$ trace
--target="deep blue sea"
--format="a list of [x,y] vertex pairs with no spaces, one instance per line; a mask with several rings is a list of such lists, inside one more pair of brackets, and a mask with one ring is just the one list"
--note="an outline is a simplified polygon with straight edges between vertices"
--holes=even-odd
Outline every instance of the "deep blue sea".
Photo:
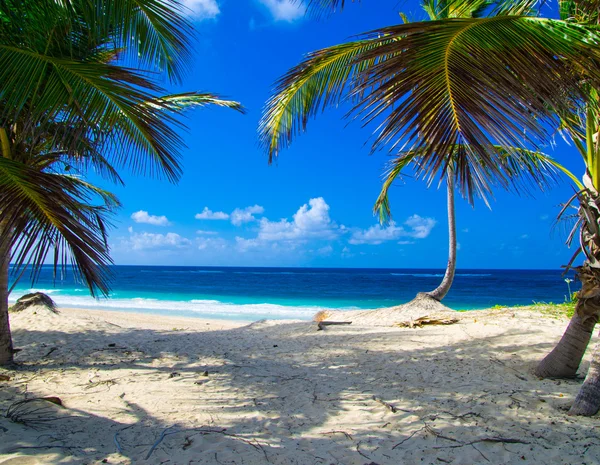
[[[443,277],[443,270],[429,269],[355,269],[287,268],[187,267],[137,266],[114,266],[111,298],[93,299],[83,285],[73,281],[72,277],[54,281],[51,267],[45,267],[34,287],[25,275],[11,295],[11,301],[35,289],[50,294],[59,306],[147,313],[243,320],[272,319],[310,319],[316,311],[323,309],[370,309],[401,304],[411,300],[419,291],[430,291],[436,287]],[[499,305],[516,305],[537,302],[562,302],[568,297],[568,288],[561,270],[458,270],[452,290],[443,302],[454,309],[476,309]],[[572,291],[577,290],[573,281]]]

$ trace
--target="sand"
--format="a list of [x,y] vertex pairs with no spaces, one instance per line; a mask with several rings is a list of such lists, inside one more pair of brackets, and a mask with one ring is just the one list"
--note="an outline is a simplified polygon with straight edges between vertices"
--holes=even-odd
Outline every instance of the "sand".
[[[252,324],[68,309],[56,315],[47,311],[30,309],[11,317],[19,368],[0,372],[11,379],[0,382],[0,464],[301,464],[600,464],[600,419],[567,417],[566,413],[582,381],[540,380],[532,374],[535,363],[555,344],[568,322],[526,310],[471,312],[454,325],[417,328],[331,326],[320,332],[310,322],[259,322]],[[40,400],[22,406],[39,411],[24,415],[25,424],[14,423],[3,415],[15,401],[43,396],[59,397],[64,407]]]

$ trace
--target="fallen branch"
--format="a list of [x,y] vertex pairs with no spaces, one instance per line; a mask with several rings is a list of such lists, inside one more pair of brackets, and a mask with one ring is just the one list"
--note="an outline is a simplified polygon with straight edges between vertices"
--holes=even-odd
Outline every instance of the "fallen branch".
[[268,462],[269,461],[265,450],[262,445],[257,441],[252,442],[232,433],[227,433],[224,429],[220,430],[207,430],[199,428],[184,429],[170,432],[168,431],[177,425],[173,425],[163,430],[158,440],[153,444],[144,460],[148,460],[156,448],[164,439],[167,436],[181,433],[192,432],[196,434],[206,435],[211,434],[221,434],[241,441],[249,445],[255,449],[262,452]]
[[373,394],[372,399],[375,401],[379,403],[385,407],[387,409],[393,413],[397,413],[398,411],[398,409],[393,405],[387,402],[386,402],[379,398],[374,395]]
[[344,325],[349,325],[353,323],[351,322],[342,322],[326,321],[322,321],[318,323],[318,329],[316,330],[323,330],[325,326]]
[[120,454],[124,454],[120,443],[118,437],[119,433],[131,428],[137,424],[138,423],[134,423],[117,431],[114,435],[113,439],[117,450]]
[[17,446],[13,448],[6,451],[6,453],[13,453],[14,451],[26,449],[32,450],[39,449],[50,449],[54,448],[71,450],[72,449],[81,449],[80,447],[70,446],[50,445],[46,445],[48,446]]
[[403,444],[409,440],[417,434],[427,428],[427,426],[423,426],[423,427],[415,431],[409,436],[403,440],[392,447],[392,450],[396,449],[399,446]]
[[344,431],[340,431],[336,430],[335,431],[325,432],[318,433],[323,435],[338,434],[342,434],[348,439],[354,441],[352,435]]
[[[530,444],[530,442],[518,439],[513,438],[493,437],[487,437],[464,443],[461,443],[457,445],[445,446],[437,446],[433,449],[456,448],[472,445],[483,442],[501,443],[524,444]],[[453,440],[457,442],[459,441]]]
[[398,322],[393,326],[402,327],[410,327],[408,328],[421,327],[427,325],[450,325],[458,322],[459,318],[442,316],[438,317],[434,316],[425,316],[414,320]]
[[118,382],[114,379],[106,379],[108,380],[104,380],[96,382],[91,382],[91,379],[88,384],[84,385],[84,390],[88,390],[102,385],[106,385],[110,391],[110,386],[112,386],[118,384]]
[[155,449],[162,441],[167,434],[168,430],[174,427],[176,425],[172,425],[164,430],[158,440],[153,444],[144,460],[148,460],[151,455]]

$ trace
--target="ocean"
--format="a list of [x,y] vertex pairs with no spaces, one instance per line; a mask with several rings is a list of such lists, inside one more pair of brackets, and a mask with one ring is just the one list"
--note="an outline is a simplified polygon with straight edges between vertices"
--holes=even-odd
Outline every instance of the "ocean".
[[[109,298],[93,299],[83,284],[74,282],[72,276],[54,282],[51,267],[45,267],[34,287],[25,275],[11,294],[11,303],[22,295],[34,291],[47,292],[59,306],[183,316],[244,320],[273,319],[311,319],[316,312],[323,309],[371,309],[401,304],[410,300],[419,292],[433,290],[443,278],[443,270],[431,269],[371,269],[289,268],[186,267],[141,266],[112,266],[112,290]],[[569,293],[565,277],[573,278],[573,273],[563,277],[562,270],[458,270],[451,291],[443,302],[450,307],[459,310],[479,309],[497,305],[525,305],[537,302],[564,302]],[[575,292],[577,282],[572,282],[571,287]]]

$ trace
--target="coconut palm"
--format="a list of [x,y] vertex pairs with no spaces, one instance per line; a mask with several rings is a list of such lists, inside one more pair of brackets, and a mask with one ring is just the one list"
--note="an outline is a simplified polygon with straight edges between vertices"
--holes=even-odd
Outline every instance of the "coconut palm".
[[[524,176],[542,187],[546,175],[552,172],[554,163],[534,148],[548,136],[545,125],[557,125],[560,119],[550,109],[567,105],[548,91],[553,85],[556,91],[572,88],[576,95],[582,95],[581,85],[569,74],[570,65],[561,59],[548,57],[553,45],[568,53],[588,53],[585,48],[586,30],[558,22],[525,16],[532,12],[533,2],[491,2],[458,0],[453,2],[426,2],[423,6],[433,21],[400,25],[372,32],[362,39],[314,52],[279,81],[275,95],[269,100],[260,128],[262,142],[272,159],[300,132],[305,130],[309,119],[328,106],[349,100],[353,105],[350,114],[366,123],[378,122],[380,130],[373,143],[373,150],[386,146],[395,152],[402,144],[401,152],[393,164],[376,205],[385,221],[389,215],[387,192],[394,178],[410,164],[416,175],[431,183],[438,177],[447,181],[449,224],[449,262],[442,284],[429,294],[439,300],[448,292],[454,274],[456,251],[453,196],[455,183],[471,203],[475,195],[485,198],[494,186],[517,187]],[[549,86],[542,85],[519,63],[510,68],[504,65],[511,55],[515,59],[532,54],[532,62],[547,60],[549,67],[544,70]],[[559,27],[580,50],[567,51],[567,46],[558,35]],[[484,56],[490,61],[500,87],[480,64]],[[317,6],[343,7],[343,2],[321,0],[312,3]],[[532,45],[543,41],[544,45],[534,53]],[[495,16],[479,18],[485,12]],[[512,47],[507,51],[503,40]]]
[[[577,191],[565,205],[560,216],[564,216],[571,206],[576,207],[575,223],[567,241],[569,247],[575,239],[579,239],[576,251],[566,268],[570,268],[579,254],[584,253],[584,265],[575,268],[582,287],[578,293],[575,311],[564,334],[558,344],[536,367],[536,374],[541,377],[564,378],[575,377],[588,346],[595,327],[600,317],[600,166],[598,141],[596,136],[600,128],[597,109],[598,93],[590,88],[590,101],[583,111],[568,115],[569,119],[566,129],[570,138],[582,156],[586,169],[582,182],[577,183]],[[570,411],[570,414],[593,415],[600,410],[600,377],[598,376],[600,364],[600,354],[596,346],[585,381]]]
[[[73,264],[76,276],[86,283],[93,295],[109,293],[109,277],[106,265],[111,263],[106,240],[106,219],[119,202],[113,195],[86,182],[82,177],[90,168],[112,181],[121,182],[116,168],[126,167],[137,173],[164,177],[175,182],[181,173],[179,152],[184,145],[176,130],[183,126],[177,116],[186,107],[216,104],[241,110],[240,105],[205,93],[189,93],[166,96],[156,81],[162,72],[175,81],[180,79],[189,60],[191,26],[175,0],[60,0],[53,2],[42,0],[3,0],[0,6],[0,149],[0,364],[12,362],[12,345],[8,315],[8,263],[14,261],[17,279],[31,264],[31,277],[35,280],[46,258],[51,259],[56,273],[68,263]],[[144,69],[131,69],[132,63]]]
[[[309,120],[327,107],[347,100],[352,105],[349,115],[366,123],[379,124],[371,149],[387,148],[400,153],[395,165],[399,172],[412,162],[416,176],[429,182],[452,178],[463,196],[472,201],[474,195],[485,197],[494,185],[509,187],[516,171],[506,169],[507,163],[521,173],[528,170],[526,161],[547,164],[547,160],[534,156],[553,131],[564,125],[577,133],[571,114],[597,107],[585,107],[590,101],[590,89],[597,89],[599,41],[596,26],[598,15],[594,5],[562,2],[563,20],[531,17],[501,6],[497,16],[481,18],[455,18],[387,27],[364,35],[358,40],[312,53],[279,81],[275,95],[269,100],[261,128],[261,138],[271,161],[299,133],[305,131]],[[597,230],[597,208],[597,194],[588,190],[583,198],[581,213],[590,216],[584,226],[593,225],[583,236],[589,254],[591,233]],[[600,281],[595,277],[588,293],[579,294],[586,299],[577,308],[595,305]],[[598,369],[591,369],[589,379],[591,398],[600,400]],[[311,6],[320,9],[344,7],[344,0],[313,0]],[[572,19],[583,10],[589,16],[586,23]],[[386,210],[387,200],[385,185],[378,205]],[[588,142],[598,128],[597,123],[591,130],[583,131]],[[588,168],[593,172],[600,163],[590,161]],[[588,143],[589,148],[597,161],[597,149]],[[573,413],[584,413],[575,402]],[[587,328],[575,328],[577,333]],[[571,175],[578,186],[583,186]]]

